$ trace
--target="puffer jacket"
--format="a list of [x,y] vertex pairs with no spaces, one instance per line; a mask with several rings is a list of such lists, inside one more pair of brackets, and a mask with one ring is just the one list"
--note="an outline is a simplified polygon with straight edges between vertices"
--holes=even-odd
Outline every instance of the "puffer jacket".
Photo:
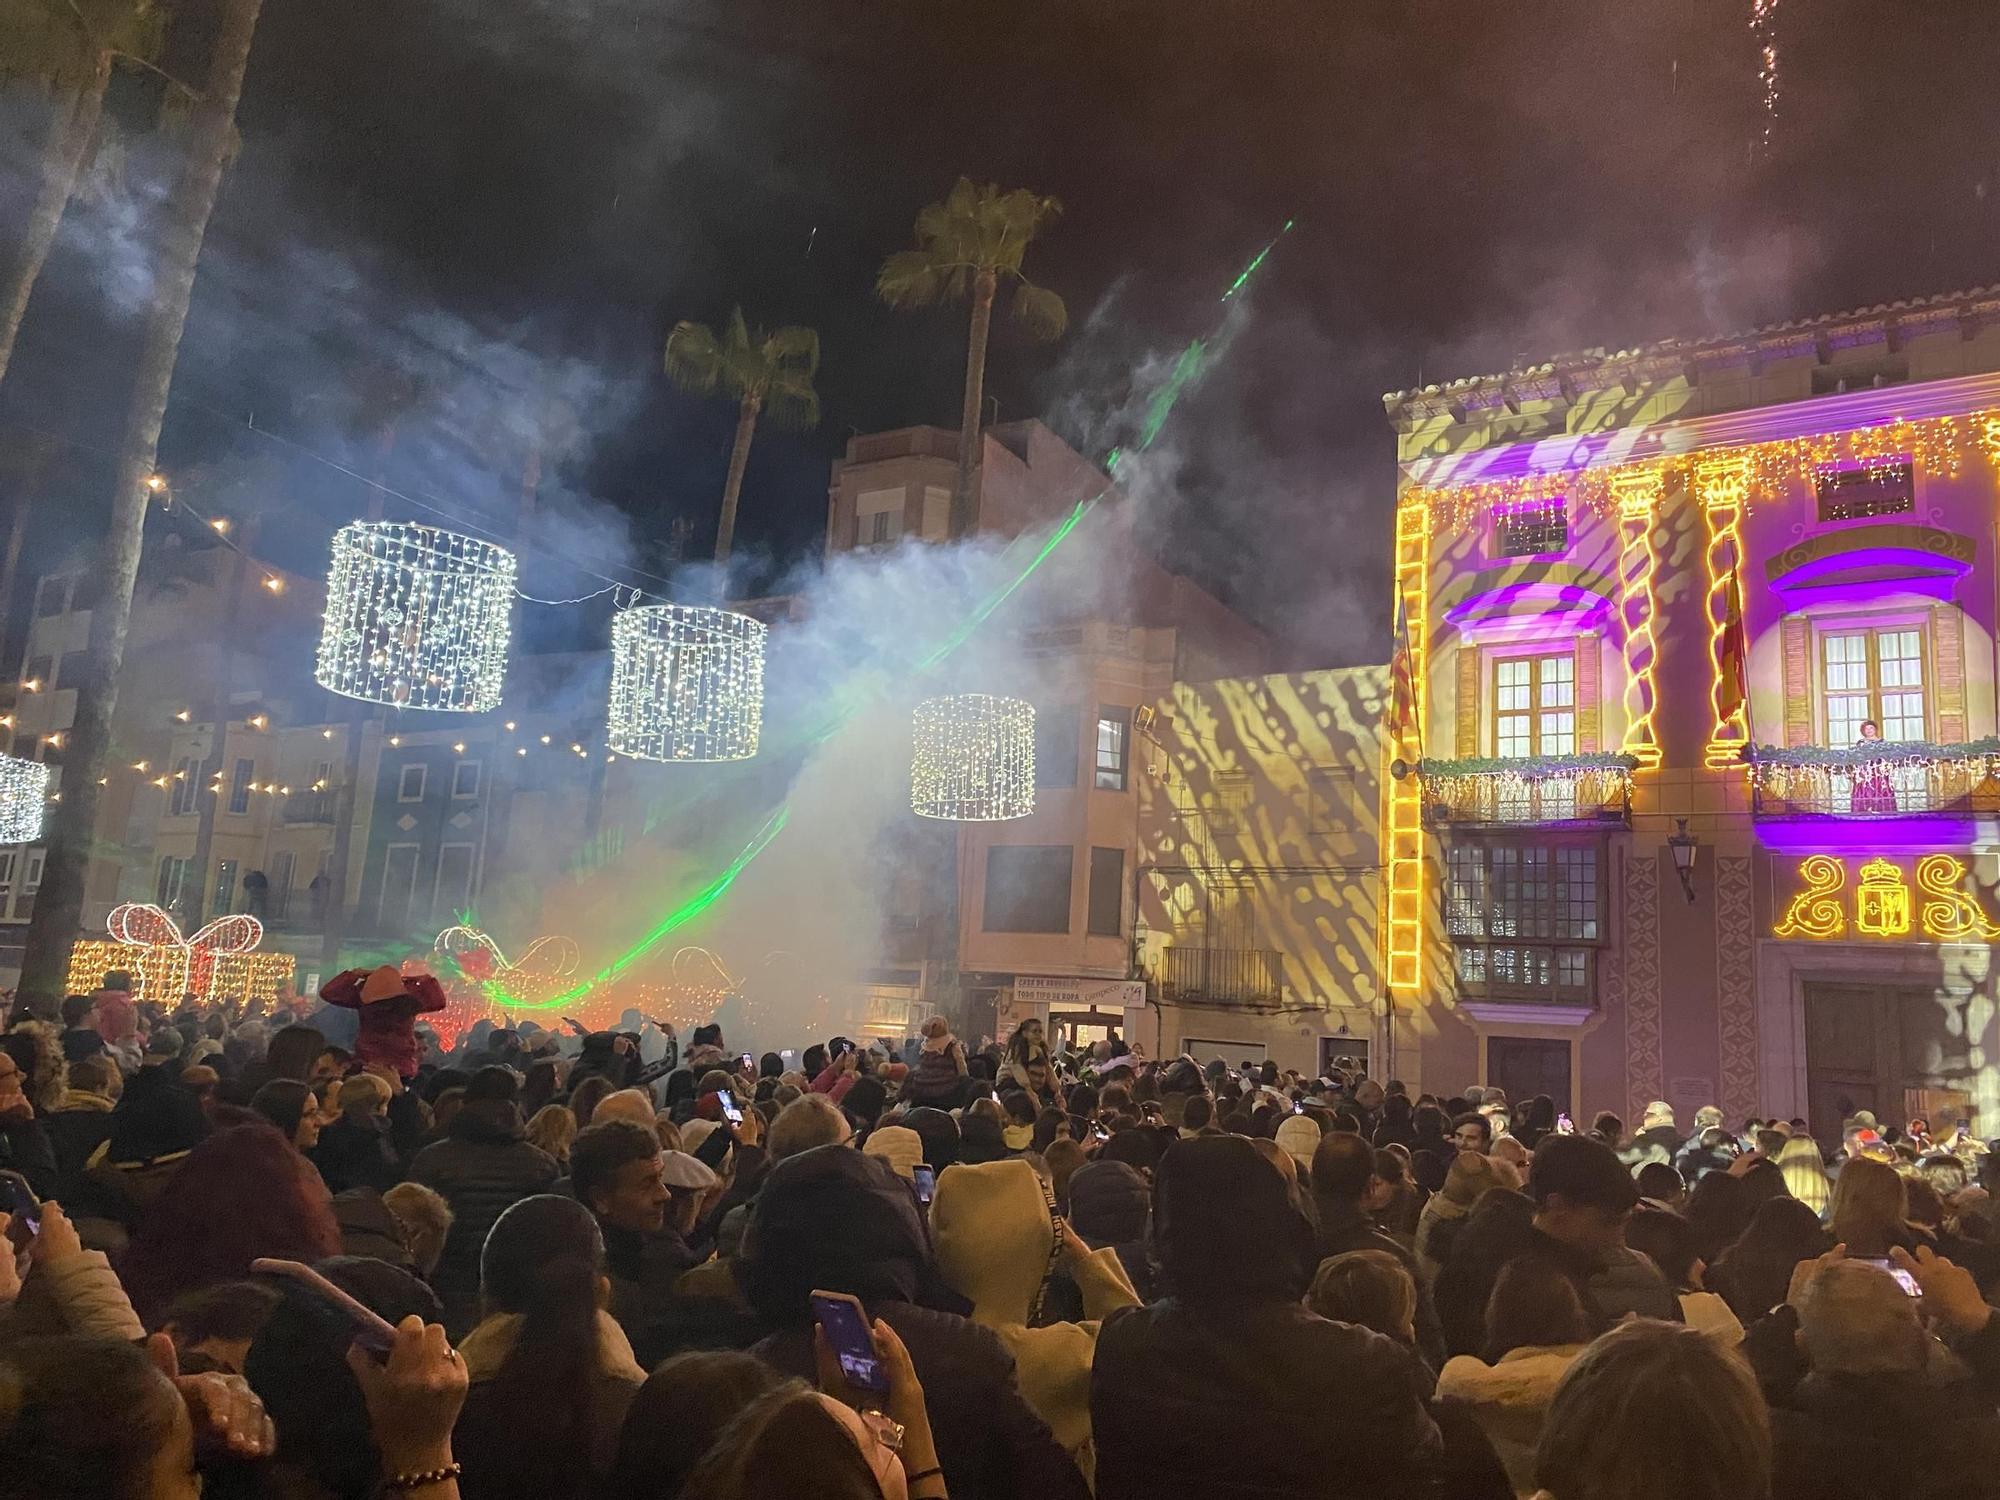
[[1533,1476],[1535,1455],[1550,1402],[1564,1374],[1582,1352],[1584,1345],[1515,1348],[1491,1366],[1474,1357],[1461,1355],[1448,1360],[1438,1378],[1437,1395],[1441,1400],[1456,1400],[1468,1407],[1491,1442],[1517,1494],[1532,1495],[1536,1489]]
[[560,1173],[554,1159],[525,1140],[519,1110],[511,1101],[481,1100],[466,1104],[451,1121],[448,1137],[419,1151],[412,1163],[408,1178],[443,1195],[454,1219],[432,1283],[445,1307],[445,1326],[454,1339],[461,1337],[477,1322],[480,1250],[495,1220],[518,1200],[549,1190]]
[[901,1086],[899,1097],[906,1105],[951,1108],[961,1103],[966,1089],[966,1067],[962,1046],[953,1037],[943,1052],[920,1050],[915,1064]]

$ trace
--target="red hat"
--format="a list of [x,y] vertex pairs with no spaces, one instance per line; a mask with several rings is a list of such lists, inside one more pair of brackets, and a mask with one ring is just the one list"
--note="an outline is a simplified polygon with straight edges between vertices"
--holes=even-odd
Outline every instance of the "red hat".
[[368,1005],[407,996],[417,1002],[418,1013],[429,1013],[445,1009],[448,1002],[442,987],[434,977],[424,974],[405,975],[393,966],[384,964],[370,971],[358,968],[342,971],[323,983],[318,994],[328,1004],[356,1010]]

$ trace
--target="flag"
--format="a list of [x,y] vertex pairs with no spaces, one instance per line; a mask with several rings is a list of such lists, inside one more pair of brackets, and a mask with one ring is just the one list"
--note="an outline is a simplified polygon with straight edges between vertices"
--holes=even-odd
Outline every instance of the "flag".
[[1395,643],[1391,665],[1391,695],[1388,728],[1392,743],[1399,744],[1415,738],[1421,755],[1421,737],[1417,717],[1416,694],[1408,623],[1403,592],[1398,589],[1395,616]]
[[1716,705],[1720,724],[1726,726],[1745,710],[1747,702],[1747,657],[1741,601],[1736,572],[1733,567],[1727,579],[1725,595],[1725,615],[1717,649],[1718,688]]

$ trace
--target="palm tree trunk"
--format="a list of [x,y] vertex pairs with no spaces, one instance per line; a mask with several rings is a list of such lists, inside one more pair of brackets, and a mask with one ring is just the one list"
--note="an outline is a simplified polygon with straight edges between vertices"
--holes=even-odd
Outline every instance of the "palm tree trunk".
[[108,529],[100,558],[100,596],[92,611],[89,666],[78,700],[75,722],[62,769],[62,794],[48,821],[44,876],[26,938],[20,986],[27,994],[61,994],[70,946],[80,926],[103,767],[111,743],[117,689],[150,496],[145,482],[156,468],[157,450],[205,234],[236,139],[234,121],[263,0],[227,0],[212,50],[206,88],[192,111],[186,162],[162,209],[155,261],[157,278],[135,365],[131,401],[115,468]]
[[746,392],[739,407],[739,416],[722,498],[714,557],[718,564],[726,563],[730,556],[741,488],[761,406],[761,396]]
[[979,516],[979,475],[982,450],[983,379],[992,309],[997,286],[996,273],[983,269],[976,277],[972,302],[956,477],[950,517],[950,534],[955,537],[969,536],[977,527]]
[[217,784],[227,779],[227,731],[235,665],[235,647],[248,580],[249,555],[256,543],[258,520],[253,515],[241,529],[218,645],[219,659],[210,714],[211,742],[197,773],[198,824],[192,861],[193,885],[183,887],[184,930],[191,935],[205,920],[208,896],[213,884],[208,875],[216,823],[226,788]]
[[4,380],[35,283],[54,244],[80,169],[96,134],[112,68],[112,54],[100,51],[90,83],[57,102],[44,148],[40,188],[5,287],[0,290],[0,380]]

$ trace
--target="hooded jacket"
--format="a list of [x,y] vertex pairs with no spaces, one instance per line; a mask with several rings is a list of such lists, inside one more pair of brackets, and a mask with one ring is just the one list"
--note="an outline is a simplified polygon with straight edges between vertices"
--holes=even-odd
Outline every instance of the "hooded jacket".
[[1094,1248],[1113,1247],[1126,1276],[1142,1301],[1154,1301],[1160,1293],[1158,1271],[1148,1242],[1151,1208],[1151,1187],[1142,1173],[1128,1162],[1114,1161],[1089,1161],[1069,1178],[1069,1226]]
[[930,1220],[939,1269],[946,1283],[973,1304],[972,1320],[994,1330],[1013,1355],[1021,1391],[1089,1481],[1095,1468],[1090,1429],[1090,1371],[1101,1319],[1118,1308],[1138,1305],[1139,1299],[1112,1249],[1095,1250],[1073,1260],[1063,1257],[1081,1294],[1083,1320],[1029,1328],[1055,1252],[1054,1230],[1040,1179],[1025,1161],[1007,1161],[953,1168],[939,1178]]
[[1491,1366],[1472,1356],[1462,1355],[1448,1360],[1438,1378],[1437,1397],[1462,1402],[1471,1411],[1496,1451],[1517,1494],[1534,1494],[1534,1461],[1544,1421],[1558,1383],[1586,1346],[1580,1345],[1515,1348]]
[[1406,1351],[1379,1333],[1317,1317],[1300,1303],[1315,1266],[1312,1226],[1289,1184],[1242,1137],[1216,1136],[1182,1142],[1167,1151],[1155,1182],[1154,1229],[1168,1296],[1159,1303],[1116,1311],[1102,1324],[1091,1378],[1098,1500],[1155,1500],[1168,1495],[1200,1495],[1215,1500],[1289,1500],[1295,1497],[1412,1497],[1430,1494],[1442,1442],[1423,1406],[1413,1362]]
[[516,1201],[548,1190],[560,1173],[554,1159],[525,1140],[518,1107],[510,1100],[478,1100],[465,1104],[451,1122],[447,1138],[417,1152],[408,1178],[443,1195],[454,1219],[432,1282],[445,1307],[447,1331],[458,1338],[473,1326],[478,1308],[480,1250],[495,1220]]
[[1014,1359],[997,1333],[958,1315],[918,1305],[952,1296],[936,1279],[928,1236],[910,1187],[885,1163],[846,1146],[826,1145],[776,1163],[765,1179],[746,1241],[740,1280],[749,1300],[772,1333],[753,1351],[783,1373],[814,1379],[809,1292],[818,1288],[859,1297],[870,1315],[889,1322],[906,1345],[922,1384],[948,1492],[955,1500],[1085,1500],[1089,1492],[1081,1474],[1025,1398],[1016,1380]]

